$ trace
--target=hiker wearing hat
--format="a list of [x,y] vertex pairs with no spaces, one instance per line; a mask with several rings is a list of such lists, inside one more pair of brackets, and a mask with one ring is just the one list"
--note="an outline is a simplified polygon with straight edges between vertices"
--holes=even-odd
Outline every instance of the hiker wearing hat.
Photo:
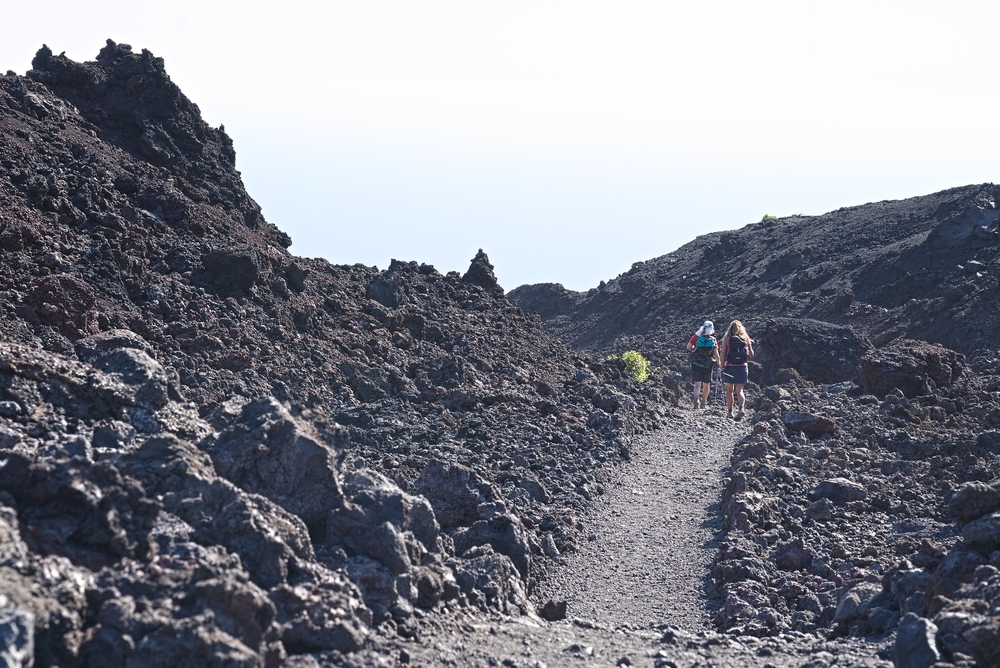
[[721,354],[723,361],[722,378],[726,385],[726,394],[727,416],[733,419],[734,398],[738,409],[735,419],[741,419],[744,415],[745,398],[743,390],[744,384],[748,382],[748,360],[754,357],[753,342],[742,323],[735,319],[726,331],[721,344]]
[[706,320],[690,339],[687,345],[687,350],[692,352],[692,379],[694,383],[693,409],[706,408],[711,385],[713,366],[720,363],[719,346],[714,336],[714,324],[710,321]]

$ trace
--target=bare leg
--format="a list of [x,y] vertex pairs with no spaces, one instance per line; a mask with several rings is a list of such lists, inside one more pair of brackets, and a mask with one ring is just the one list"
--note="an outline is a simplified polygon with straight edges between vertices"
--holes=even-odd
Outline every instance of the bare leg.
[[736,403],[741,413],[744,409],[745,401],[745,397],[743,389],[745,385],[741,383],[736,385],[735,386],[735,395]]
[[696,381],[694,384],[694,397],[693,397],[696,409],[698,407],[698,403],[702,394],[703,390],[703,386],[706,386],[706,384],[700,381]]
[[730,415],[733,409],[734,393],[734,385],[726,382],[726,401],[727,411]]

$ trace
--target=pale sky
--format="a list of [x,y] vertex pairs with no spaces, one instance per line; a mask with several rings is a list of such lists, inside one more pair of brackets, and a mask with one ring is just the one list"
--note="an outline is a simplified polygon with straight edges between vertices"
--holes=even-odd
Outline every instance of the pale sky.
[[506,290],[528,282],[557,282],[582,291],[709,231],[742,227],[764,215],[815,214],[842,207],[1000,179],[1000,100],[994,27],[1000,24],[1000,4],[981,2],[655,2],[304,2],[292,0],[264,5],[206,0],[157,3],[51,0],[43,5],[5,2],[0,71],[25,72],[41,43],[76,60],[93,60],[108,37],[162,57],[171,76],[212,125],[223,124],[236,143],[238,169],[268,219],[293,236],[293,253],[385,268],[391,258],[432,263],[442,271],[465,269],[479,247],[487,251]]

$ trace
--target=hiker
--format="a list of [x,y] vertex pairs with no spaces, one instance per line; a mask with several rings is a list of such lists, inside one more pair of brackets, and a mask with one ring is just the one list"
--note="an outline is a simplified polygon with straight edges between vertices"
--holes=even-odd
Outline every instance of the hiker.
[[710,321],[706,320],[690,339],[687,345],[687,350],[693,352],[692,359],[692,378],[694,385],[693,409],[706,408],[712,380],[712,366],[720,363],[718,343],[714,336],[714,324]]
[[733,419],[734,397],[738,410],[735,420],[741,419],[744,415],[745,399],[743,388],[748,381],[748,360],[754,357],[753,342],[742,323],[735,319],[726,331],[720,347],[720,353],[723,361],[722,378],[725,382],[726,396],[727,416]]

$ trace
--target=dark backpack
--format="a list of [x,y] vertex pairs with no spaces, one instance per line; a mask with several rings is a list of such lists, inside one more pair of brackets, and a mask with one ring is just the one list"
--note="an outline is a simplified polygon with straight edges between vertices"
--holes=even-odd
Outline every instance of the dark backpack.
[[692,364],[699,367],[706,368],[711,364],[716,344],[715,340],[710,336],[699,336],[696,341],[692,359]]
[[733,336],[729,338],[726,360],[729,364],[736,365],[742,365],[747,363],[748,359],[747,343],[740,337]]

